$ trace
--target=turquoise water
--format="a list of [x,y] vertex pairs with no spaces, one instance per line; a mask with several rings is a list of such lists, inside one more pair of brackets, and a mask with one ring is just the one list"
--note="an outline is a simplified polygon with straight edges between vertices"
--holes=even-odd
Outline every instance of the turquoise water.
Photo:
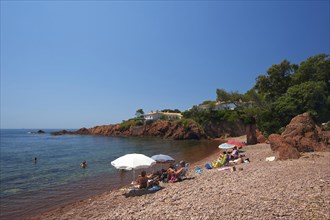
[[[215,150],[217,145],[207,141],[178,141],[164,140],[157,138],[135,138],[69,135],[61,136],[53,136],[48,133],[56,130],[44,130],[47,134],[32,134],[37,130],[19,129],[1,129],[0,162],[0,182],[1,190],[0,197],[1,219],[19,219],[70,202],[113,189],[121,185],[128,184],[132,179],[132,171],[120,172],[110,165],[111,161],[127,153],[140,153],[150,156],[161,153],[170,155],[178,161],[183,159],[189,162],[193,162],[209,154]],[[79,163],[85,159],[89,165],[86,169],[80,168]],[[37,162],[32,161],[36,156]]]

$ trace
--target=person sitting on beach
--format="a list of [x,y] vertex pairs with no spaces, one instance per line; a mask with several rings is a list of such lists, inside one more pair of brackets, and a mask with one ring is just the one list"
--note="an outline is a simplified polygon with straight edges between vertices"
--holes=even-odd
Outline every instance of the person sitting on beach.
[[138,184],[140,189],[147,188],[148,184],[148,180],[149,180],[147,176],[146,175],[146,171],[142,171],[140,176],[136,179],[136,183]]
[[87,167],[87,163],[88,162],[84,161],[80,163],[81,168],[86,168]]
[[168,179],[168,171],[170,170],[172,170],[170,171],[175,170],[176,165],[175,167],[174,163],[170,163],[167,169],[161,169],[161,173],[159,181],[165,182],[169,182],[167,181]]
[[228,163],[230,159],[229,153],[225,151],[224,151],[222,156],[219,157],[220,163],[222,165],[228,165]]
[[167,181],[170,182],[175,182],[182,179],[182,178],[185,174],[186,170],[186,165],[185,161],[180,161],[180,167],[176,169],[169,168],[167,171]]
[[236,145],[233,149],[233,150],[230,155],[230,160],[233,160],[238,159],[239,153],[237,148]]

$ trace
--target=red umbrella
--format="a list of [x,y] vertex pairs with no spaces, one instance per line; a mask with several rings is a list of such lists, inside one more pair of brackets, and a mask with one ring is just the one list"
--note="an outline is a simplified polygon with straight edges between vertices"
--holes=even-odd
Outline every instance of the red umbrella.
[[231,140],[226,143],[233,145],[234,145],[238,147],[245,146],[245,144],[241,142],[235,140]]

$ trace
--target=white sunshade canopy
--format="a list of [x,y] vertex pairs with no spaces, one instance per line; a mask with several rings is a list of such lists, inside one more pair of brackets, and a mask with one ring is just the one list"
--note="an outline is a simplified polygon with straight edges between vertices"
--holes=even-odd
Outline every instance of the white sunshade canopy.
[[127,154],[118,158],[110,163],[112,165],[118,169],[132,170],[139,169],[148,168],[153,165],[157,162],[153,159],[143,154],[131,153],[133,154]]
[[231,149],[235,147],[236,146],[231,144],[225,143],[221,144],[218,146],[220,149]]
[[168,155],[160,154],[156,155],[155,155],[151,157],[153,159],[157,162],[163,163],[170,162],[174,162],[175,160],[175,159]]

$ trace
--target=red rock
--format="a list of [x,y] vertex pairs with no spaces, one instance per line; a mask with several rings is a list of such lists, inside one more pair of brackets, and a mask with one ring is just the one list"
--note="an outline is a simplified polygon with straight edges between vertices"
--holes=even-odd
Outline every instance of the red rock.
[[299,158],[299,152],[322,151],[330,151],[329,139],[325,138],[327,137],[319,126],[317,126],[311,117],[308,113],[304,113],[293,118],[284,131],[281,135],[273,134],[269,136],[270,148],[278,154],[278,159],[294,159]]
[[264,138],[266,137],[257,129],[256,131],[257,141],[259,143],[266,143],[267,139],[268,138]]
[[141,126],[130,126],[126,127],[118,124],[116,125],[109,125],[97,126],[89,129],[83,128],[75,132],[77,134],[103,135],[110,136],[143,136],[160,137],[162,138],[179,140],[184,139],[205,139],[208,137],[203,130],[199,128],[196,124],[192,123],[188,125],[183,125],[177,122],[167,121],[158,121],[154,122],[146,123]]
[[82,128],[78,130],[74,133],[78,134],[83,135],[88,135],[90,133],[88,129],[86,128]]

